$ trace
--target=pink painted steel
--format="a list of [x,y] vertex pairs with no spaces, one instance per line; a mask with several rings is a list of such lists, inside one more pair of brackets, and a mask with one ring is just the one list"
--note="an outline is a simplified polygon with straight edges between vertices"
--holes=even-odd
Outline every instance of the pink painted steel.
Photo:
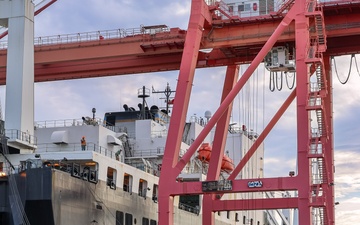
[[37,10],[36,10],[34,14],[35,16],[42,12],[43,11],[57,1],[58,0],[52,0],[46,4]]
[[[39,9],[34,12],[35,17],[37,15],[50,6],[58,0],[53,0],[49,2],[43,6]],[[0,40],[4,37],[8,35],[8,31],[7,30],[1,34],[0,35]]]
[[200,145],[204,139],[215,125],[239,92],[245,84],[247,80],[251,77],[252,74],[276,42],[277,39],[282,33],[285,29],[292,21],[295,15],[296,11],[291,9],[276,29],[252,62],[248,68],[234,87],[221,104],[218,109],[214,114],[211,119],[205,127],[194,141],[188,150],[185,154],[179,161],[176,166],[177,170],[181,171]]
[[245,210],[270,209],[289,208],[296,208],[298,203],[297,198],[275,198],[273,199],[261,199],[239,200],[233,200],[221,201],[217,201],[216,204],[213,204],[215,212],[216,211],[224,211]]
[[228,179],[231,180],[235,179],[236,177],[240,172],[249,160],[251,157],[256,151],[258,147],[265,139],[275,125],[292,102],[295,98],[296,94],[296,88],[295,88],[285,101],[283,104],[276,113],[264,130],[259,136],[258,138],[253,144],[248,151],[244,156],[240,162],[235,168],[231,175],[230,175]]
[[[232,108],[232,101],[218,122],[216,128],[214,138],[212,156],[210,160],[209,168],[207,176],[207,180],[213,180],[218,179],[220,173],[220,169],[222,160],[222,157],[224,153],[224,147],[225,147],[229,124]],[[233,88],[237,81],[238,77],[239,69],[239,65],[234,65],[232,66],[228,66],[227,70],[224,84],[222,97],[221,101],[225,101],[224,100]]]
[[164,156],[162,164],[162,170],[167,172],[161,172],[159,183],[159,225],[165,225],[173,224],[173,201],[172,192],[177,186],[176,178],[180,172],[173,168],[177,162],[179,155],[180,146],[182,138],[182,131],[184,127],[187,112],[194,75],[197,62],[205,19],[211,19],[207,6],[203,0],[193,0],[192,3],[191,14],[183,52],[178,81],[176,96],[175,94],[176,101],[173,108],[172,118],[170,124],[168,137],[166,143]]
[[310,124],[310,114],[306,108],[308,101],[307,101],[309,94],[309,73],[308,66],[305,61],[307,57],[308,46],[310,45],[309,26],[309,20],[305,15],[305,11],[304,7],[307,3],[303,0],[299,0],[295,4],[299,9],[295,21],[295,26],[296,30],[295,34],[296,44],[296,81],[297,89],[296,87],[297,104],[297,145],[298,175],[299,179],[297,184],[298,188],[298,201],[299,219],[299,224],[310,225],[312,224],[311,213],[312,208],[309,206],[311,191],[311,180],[310,159],[308,158],[309,150],[309,138],[311,133]]
[[[212,156],[210,159],[208,172],[206,180],[210,181],[219,180],[220,169],[224,153],[224,150],[226,142],[227,134],[230,118],[232,107],[232,102],[227,109],[218,122],[216,128],[215,132],[213,145]],[[222,97],[221,101],[223,101],[228,94],[230,92],[237,81],[239,72],[239,65],[233,65],[227,67],[226,75],[224,83]],[[203,220],[203,224],[214,225],[215,221],[214,213],[212,209],[212,205],[211,203],[215,198],[215,194],[209,194],[203,196],[203,214],[202,218]]]
[[[322,189],[326,196],[313,202],[312,193],[312,175],[310,159],[310,143],[311,137],[310,116],[308,104],[310,75],[309,63],[314,63],[308,59],[308,50],[310,45],[309,20],[305,13],[307,1],[303,0],[297,0],[247,69],[240,79],[230,91],[225,90],[226,85],[230,85],[230,81],[224,85],[222,103],[209,122],[190,147],[184,156],[178,161],[181,138],[189,101],[198,51],[200,47],[201,32],[208,14],[204,11],[205,7],[201,0],[193,0],[188,32],[186,39],[177,88],[177,100],[174,106],[173,114],[170,126],[163,164],[163,169],[167,172],[161,174],[159,192],[159,225],[173,224],[173,196],[185,194],[204,194],[201,188],[201,182],[177,182],[176,178],[214,126],[218,124],[218,130],[224,132],[227,124],[232,101],[286,28],[293,20],[295,23],[297,88],[290,95],[230,176],[229,179],[233,180],[233,189],[226,193],[261,191],[292,190],[298,190],[298,197],[277,199],[220,200],[214,198],[214,194],[224,194],[215,192],[209,193],[204,197],[203,214],[203,224],[214,224],[213,211],[234,210],[245,210],[287,208],[299,208],[299,224],[312,225],[312,207],[323,207],[329,205],[326,209],[328,224],[333,224],[334,218],[333,207],[334,201],[333,197],[334,191],[332,186],[324,183]],[[246,183],[251,180],[235,180],[236,175],[240,172],[255,151],[258,145],[263,141],[296,96],[297,111],[297,146],[298,168],[297,175],[292,177],[264,178],[260,180],[267,184],[255,190],[246,187]],[[215,150],[216,158],[210,161],[208,180],[217,179],[219,175],[221,157],[223,153],[225,133],[216,137]],[[326,174],[328,181],[333,181],[333,141],[331,132],[329,139],[325,144],[325,163],[328,168],[332,168]],[[330,113],[325,114],[325,121],[332,132],[332,117]],[[331,94],[324,101],[326,111],[331,112]],[[328,83],[331,78],[329,62],[327,64]],[[327,86],[329,94],[331,92],[331,82]]]
[[332,225],[335,224],[335,202],[334,198],[335,194],[334,189],[334,155],[333,122],[332,117],[333,119],[333,107],[332,103],[333,101],[332,96],[333,85],[332,87],[331,60],[328,55],[323,57],[325,74],[327,83],[327,96],[324,100],[324,108],[327,114],[325,118],[329,133],[327,134],[326,139],[324,156],[327,167],[327,178],[328,184],[323,184],[324,190],[324,194],[326,197],[326,210],[328,221],[328,225]]
[[[222,191],[221,193],[213,192],[208,192],[207,194],[215,193],[220,194],[226,193],[257,192],[261,191],[268,192],[266,191],[289,190],[297,190],[297,185],[300,181],[298,177],[277,177],[275,178],[263,178],[259,179],[265,184],[262,188],[252,188],[248,187],[248,182],[255,180],[253,179],[238,179],[232,181],[232,190],[226,191]],[[204,194],[202,190],[202,182],[190,181],[192,182],[185,182],[179,181],[179,183],[175,189],[171,191],[173,195],[195,195]]]

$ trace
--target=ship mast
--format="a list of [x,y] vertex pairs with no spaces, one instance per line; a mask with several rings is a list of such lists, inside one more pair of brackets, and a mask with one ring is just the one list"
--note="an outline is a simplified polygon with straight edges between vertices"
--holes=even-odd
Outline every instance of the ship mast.
[[174,98],[171,98],[171,94],[176,92],[177,91],[172,91],[169,85],[169,83],[167,83],[167,85],[164,91],[155,91],[154,87],[152,87],[152,93],[161,93],[165,94],[166,110],[166,111],[169,115],[169,105],[172,104],[173,104]]

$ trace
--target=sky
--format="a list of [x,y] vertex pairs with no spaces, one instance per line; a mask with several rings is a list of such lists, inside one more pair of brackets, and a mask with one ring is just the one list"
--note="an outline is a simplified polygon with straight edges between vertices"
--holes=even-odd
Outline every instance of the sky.
[[[127,0],[109,0],[105,1],[93,0],[59,0],[35,18],[35,36],[46,36],[117,29],[122,28],[138,28],[142,25],[155,25],[162,24],[186,30],[190,12],[190,0],[144,0],[139,1]],[[175,90],[178,71],[164,72],[62,81],[35,83],[35,121],[55,120],[80,118],[84,116],[92,116],[91,109],[97,108],[96,116],[102,119],[105,112],[120,111],[123,104],[136,105],[141,101],[137,97],[137,90],[143,86],[157,90],[164,90],[167,83]],[[360,156],[360,140],[358,136],[360,132],[358,115],[360,114],[360,75],[353,64],[349,81],[344,85],[340,83],[334,70],[333,75],[335,172],[335,201],[340,203],[336,208],[336,224],[348,225],[357,224],[360,219],[360,164],[358,160]],[[258,86],[256,90],[247,86],[234,102],[234,111],[231,120],[239,124],[246,123],[249,128],[259,133],[291,91],[285,85],[281,91],[276,90],[272,92],[268,89],[269,73],[259,67],[251,81]],[[265,142],[265,176],[269,177],[278,176],[287,176],[288,172],[292,170],[296,171],[296,160],[295,105],[294,103],[275,127]],[[196,71],[188,114],[188,119],[193,115],[204,117],[204,111],[209,110],[214,113],[219,104],[225,69],[221,68],[202,69]],[[349,70],[350,56],[336,58],[339,80],[345,80]],[[154,94],[146,101],[150,104],[164,106],[159,94]],[[5,112],[5,88],[3,85],[0,89],[2,111]],[[245,70],[247,66],[242,66],[241,73]],[[244,103],[244,98],[250,101]]]

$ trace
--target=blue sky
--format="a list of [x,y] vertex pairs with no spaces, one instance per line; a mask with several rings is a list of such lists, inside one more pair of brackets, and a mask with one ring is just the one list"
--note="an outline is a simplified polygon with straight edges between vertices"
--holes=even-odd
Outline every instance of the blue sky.
[[[152,25],[163,24],[173,27],[187,28],[191,0],[148,0],[144,1],[122,0],[109,0],[105,1],[87,0],[58,0],[55,4],[35,18],[35,36],[43,36],[125,28],[136,28],[142,25]],[[152,85],[157,90],[163,90],[168,82],[175,91],[178,71],[145,74],[117,76],[66,81],[46,82],[35,84],[35,121],[79,118],[90,115],[93,107],[97,108],[97,117],[102,118],[105,112],[122,110],[122,104],[137,105],[140,101],[137,97],[137,89],[144,85],[150,89]],[[354,68],[348,83],[344,85],[340,84],[335,75],[333,80],[334,100],[335,163],[336,169],[335,177],[336,199],[340,203],[336,208],[336,223],[344,225],[357,224],[360,219],[360,165],[357,161],[360,157],[360,133],[358,116],[360,112],[360,76]],[[276,126],[265,144],[265,176],[286,176],[290,170],[296,170],[295,109],[293,105]],[[197,70],[188,115],[203,116],[206,109],[214,112],[219,103],[225,68],[213,68]],[[254,130],[260,132],[268,120],[290,92],[286,87],[281,91],[270,92],[268,88],[269,74],[259,68],[257,83],[265,84],[265,88],[259,87],[259,96],[254,104],[259,105],[266,104],[256,112],[256,118],[250,118]],[[337,67],[340,77],[345,79],[351,57],[347,56],[337,60]],[[154,95],[147,100],[151,104],[163,104],[158,98],[163,96]],[[234,112],[232,120],[241,124],[244,119]],[[235,100],[234,111],[244,106],[239,100]],[[4,86],[0,90],[2,105],[4,109]],[[254,115],[254,111],[242,109],[241,113]]]

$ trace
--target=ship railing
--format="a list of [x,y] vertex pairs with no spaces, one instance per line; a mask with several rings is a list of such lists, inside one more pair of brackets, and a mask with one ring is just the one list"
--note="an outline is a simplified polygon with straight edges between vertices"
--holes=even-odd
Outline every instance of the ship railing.
[[[80,143],[64,144],[63,144],[43,143],[45,144],[40,144],[36,147],[38,147],[38,152],[65,152],[78,151],[82,151]],[[85,151],[92,151],[97,152],[113,159],[116,159],[116,152],[108,149],[106,148],[90,142],[89,144],[88,142],[85,148]]]
[[140,157],[145,158],[149,157],[160,156],[164,154],[164,147],[157,147],[159,148],[154,149],[156,148],[151,149],[141,150],[133,149],[133,157]]
[[91,119],[93,118],[85,117],[87,118],[73,119],[55,120],[39,121],[35,122],[35,129],[38,128],[45,128],[64,127],[76,126],[91,125],[103,125],[103,120],[99,118]]
[[145,172],[156,176],[160,176],[160,172],[161,166],[155,166],[155,168],[151,165],[145,165],[144,163],[138,162],[133,163],[135,162],[127,161],[126,159],[125,163],[129,165]]
[[151,138],[160,138],[167,137],[167,131],[152,131],[151,134]]
[[108,149],[104,147],[98,145],[94,143],[89,143],[88,145],[87,143],[86,150],[90,151],[89,150],[100,153],[100,154],[104,155],[113,159],[114,159],[118,158],[116,156],[116,152]]
[[191,116],[189,122],[193,122],[198,124],[202,126],[204,126],[208,123],[207,122],[204,118],[200,117],[195,116],[197,115],[192,115],[194,116]]
[[[134,132],[128,132],[126,127],[120,126],[105,126],[109,129],[117,133],[126,133],[127,137],[130,138],[136,138],[136,133]],[[163,130],[165,131],[151,131],[150,136],[152,138],[160,138],[167,137],[167,130]]]
[[24,132],[16,129],[6,129],[5,132],[6,137],[10,139],[17,139],[24,142],[28,143],[32,145],[36,145],[37,143],[37,139],[34,135],[30,135],[28,132]]

